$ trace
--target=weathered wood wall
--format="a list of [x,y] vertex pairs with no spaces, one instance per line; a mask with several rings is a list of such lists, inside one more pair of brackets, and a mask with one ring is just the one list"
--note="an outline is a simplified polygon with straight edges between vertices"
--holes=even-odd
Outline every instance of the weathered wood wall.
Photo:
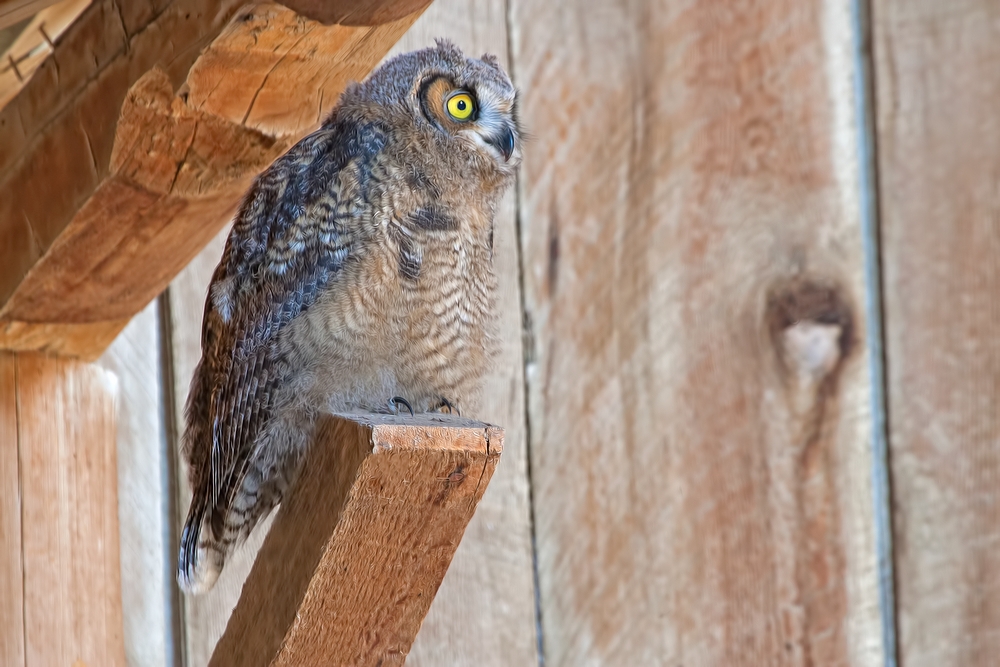
[[[522,119],[530,135],[519,191],[506,201],[496,227],[505,349],[483,401],[471,415],[506,426],[506,452],[410,653],[410,665],[668,665],[992,666],[1000,649],[1000,531],[997,527],[1000,467],[998,263],[1000,248],[1000,10],[992,0],[872,0],[870,8],[832,0],[669,0],[553,3],[540,0],[436,0],[395,49],[409,51],[446,36],[471,53],[494,52],[507,64],[522,93]],[[206,665],[229,617],[266,527],[232,561],[211,594],[179,599],[172,576],[177,525],[188,505],[183,470],[175,457],[177,420],[199,352],[200,320],[208,279],[222,251],[223,231],[122,335],[99,363],[119,375],[119,503],[126,656],[135,665]],[[879,572],[880,536],[877,447],[882,409],[888,412],[894,550]],[[0,519],[6,534],[17,501],[16,458],[0,447]],[[20,618],[19,583],[0,571],[0,618]],[[881,239],[862,234],[865,199],[873,201]],[[896,582],[896,602],[879,599],[879,575]],[[0,655],[20,665],[26,647],[3,645]],[[865,250],[877,253],[883,276],[866,270]],[[864,174],[865,144],[876,158],[871,180]],[[13,383],[12,367],[0,365],[0,383]],[[0,414],[17,407],[0,391]],[[874,289],[885,310],[868,309]],[[886,377],[878,374],[884,341]]]
[[900,663],[906,667],[995,666],[1000,655],[1000,298],[1000,3],[993,0],[919,1],[873,0],[879,194],[884,272],[887,385],[892,471]]
[[533,343],[528,376],[535,523],[546,665],[882,665],[871,484],[871,426],[863,251],[859,220],[857,133],[853,96],[852,24],[848,5],[821,1],[552,3],[541,0],[512,0],[515,72],[525,88],[524,119],[537,138],[525,163],[521,203],[525,296]]
[[168,444],[162,371],[160,328],[161,324],[158,303],[154,301],[131,321],[97,363],[117,376],[119,391],[117,418],[117,446],[120,549],[125,645],[127,664],[154,667],[171,666],[174,637],[174,617],[177,595],[171,566],[173,554],[170,502],[173,496],[167,450]]

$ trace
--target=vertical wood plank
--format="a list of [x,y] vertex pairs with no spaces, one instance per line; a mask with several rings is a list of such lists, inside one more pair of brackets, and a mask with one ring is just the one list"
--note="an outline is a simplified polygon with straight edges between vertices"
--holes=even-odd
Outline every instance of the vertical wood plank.
[[[497,212],[495,232],[495,269],[498,275],[500,320],[498,334],[502,347],[493,371],[487,378],[478,405],[472,405],[462,414],[500,425],[506,429],[504,456],[468,528],[409,655],[407,665],[434,667],[475,665],[485,667],[529,666],[537,663],[537,648],[525,425],[520,269],[516,229],[515,193],[510,193]],[[435,0],[392,50],[391,55],[433,45],[435,38],[444,37],[454,41],[467,55],[496,54],[510,71],[505,0]]]
[[890,457],[894,500],[894,530],[900,663],[906,667],[994,666],[1000,651],[1000,336],[1000,133],[1000,5],[990,0],[960,0],[952,2],[875,0],[872,4],[875,47],[876,118],[880,191]]
[[19,449],[17,429],[16,357],[8,353],[0,353],[0,533],[3,537],[0,547],[0,664],[18,667],[25,667],[23,599],[23,569],[21,543],[21,505],[19,477]]
[[159,324],[157,304],[155,300],[133,319],[96,363],[117,376],[119,385],[117,417],[118,506],[125,652],[128,664],[146,667],[165,667],[174,665],[172,612],[173,582],[169,556],[173,546],[168,543],[169,524],[175,517],[168,505],[169,497],[163,394],[161,383]]
[[114,375],[91,364],[24,353],[17,357],[17,385],[23,524],[25,662],[28,666],[89,664],[96,665],[125,665],[122,626],[115,450],[115,400],[117,389]]
[[870,383],[865,345],[864,278],[859,214],[851,23],[848,4],[821,0],[567,3],[512,0],[514,69],[524,90],[524,120],[536,138],[526,151],[521,203],[526,302],[533,343],[528,370],[532,470],[546,665],[881,665],[884,660],[879,622],[871,486]]

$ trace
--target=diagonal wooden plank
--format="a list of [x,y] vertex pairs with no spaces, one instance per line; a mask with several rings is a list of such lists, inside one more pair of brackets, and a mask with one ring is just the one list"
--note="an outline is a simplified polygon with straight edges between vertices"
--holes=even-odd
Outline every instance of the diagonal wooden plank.
[[294,490],[281,506],[249,576],[239,602],[209,664],[215,667],[244,666],[398,665],[402,664],[479,500],[490,481],[503,449],[502,429],[452,416],[341,415],[324,418]]

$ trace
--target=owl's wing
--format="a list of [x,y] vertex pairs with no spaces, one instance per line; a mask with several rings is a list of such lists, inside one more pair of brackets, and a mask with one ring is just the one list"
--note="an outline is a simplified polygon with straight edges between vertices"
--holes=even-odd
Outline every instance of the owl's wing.
[[204,317],[201,365],[197,372],[188,409],[190,438],[185,437],[185,449],[194,471],[201,470],[200,479],[192,479],[197,500],[201,500],[201,515],[208,510],[214,527],[224,518],[249,464],[255,439],[270,416],[274,392],[281,381],[284,365],[276,346],[278,333],[313,304],[316,298],[359,249],[364,231],[355,221],[368,213],[365,197],[375,156],[385,147],[385,132],[376,125],[334,122],[303,139],[257,178],[241,204],[221,262],[213,277]]

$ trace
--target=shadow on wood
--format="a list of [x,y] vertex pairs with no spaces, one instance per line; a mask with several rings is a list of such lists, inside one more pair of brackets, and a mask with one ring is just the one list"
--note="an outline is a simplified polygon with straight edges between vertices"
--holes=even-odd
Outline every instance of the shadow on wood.
[[243,593],[210,662],[211,667],[282,665],[385,665],[402,664],[500,457],[504,430],[482,423],[445,415],[394,416],[363,414],[332,416],[323,421],[292,495],[283,503],[243,589]]

